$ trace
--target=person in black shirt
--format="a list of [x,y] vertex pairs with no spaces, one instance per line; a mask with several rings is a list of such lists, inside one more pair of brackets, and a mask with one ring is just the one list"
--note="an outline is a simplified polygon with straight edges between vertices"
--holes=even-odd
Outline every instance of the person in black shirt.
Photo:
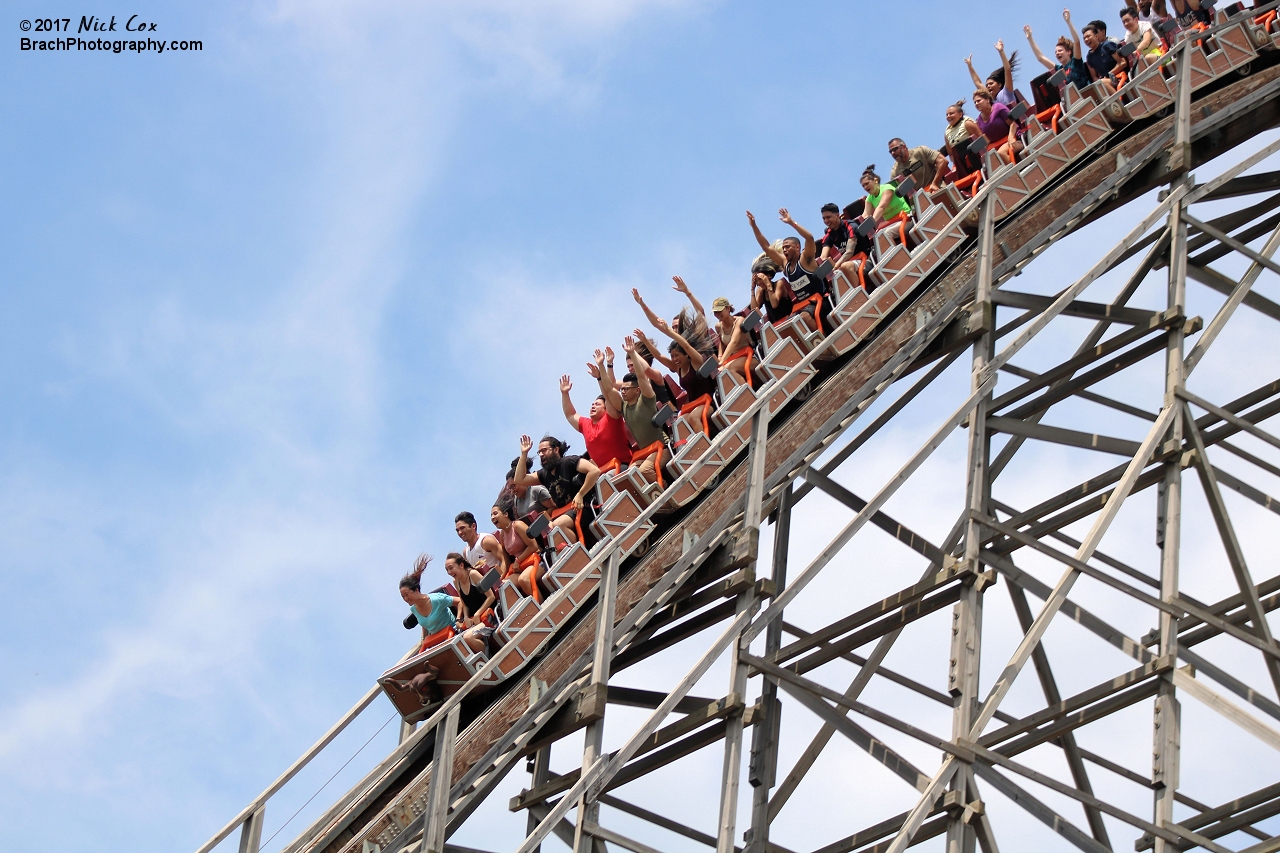
[[762,311],[771,323],[778,323],[790,315],[793,306],[792,295],[786,279],[780,276],[776,267],[770,266],[767,271],[752,271],[752,294],[750,305],[753,310]]
[[574,455],[563,455],[569,446],[552,436],[546,436],[538,443],[538,453],[542,466],[537,473],[529,473],[526,467],[527,455],[534,445],[529,435],[521,435],[520,440],[521,453],[512,482],[517,485],[542,485],[548,490],[556,507],[560,509],[570,505],[574,508],[552,521],[552,525],[560,527],[571,541],[577,541],[575,519],[581,514],[583,530],[587,529],[587,497],[595,485],[600,473],[599,468],[590,460]]
[[827,203],[821,207],[821,214],[826,230],[823,235],[817,242],[817,246],[820,251],[819,260],[829,260],[835,263],[844,253],[850,238],[849,228],[840,216],[840,209],[835,203]]
[[1085,25],[1081,30],[1084,43],[1089,49],[1085,61],[1093,80],[1100,81],[1109,96],[1120,82],[1117,74],[1125,72],[1128,68],[1127,59],[1118,53],[1120,45],[1106,37],[1106,24],[1100,20],[1094,20]]
[[863,220],[862,212],[863,206],[856,202],[845,207],[842,213],[842,220],[851,239],[846,243],[844,253],[836,259],[836,274],[843,274],[849,281],[860,285],[869,292],[874,289],[874,284],[866,280],[864,266],[868,262],[872,249],[871,238],[859,233],[857,229]]

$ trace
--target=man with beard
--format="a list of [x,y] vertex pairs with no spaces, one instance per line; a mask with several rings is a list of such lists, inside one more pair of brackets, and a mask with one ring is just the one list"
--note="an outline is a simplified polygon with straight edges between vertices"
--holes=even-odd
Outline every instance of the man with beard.
[[529,435],[521,435],[520,440],[520,454],[512,482],[516,485],[536,486],[541,485],[547,489],[561,514],[551,522],[553,526],[558,526],[571,541],[577,541],[575,521],[581,516],[581,530],[588,530],[589,503],[588,498],[600,474],[599,468],[590,460],[574,455],[564,456],[568,446],[555,437],[546,436],[539,442],[537,450],[542,466],[536,473],[527,472],[527,455],[534,445]]

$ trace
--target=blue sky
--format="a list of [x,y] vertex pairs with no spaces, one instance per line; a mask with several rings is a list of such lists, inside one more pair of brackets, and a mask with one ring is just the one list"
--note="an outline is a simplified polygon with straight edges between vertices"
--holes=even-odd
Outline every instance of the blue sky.
[[[865,164],[888,166],[887,138],[937,145],[946,105],[972,90],[961,60],[972,51],[983,74],[995,66],[994,39],[1020,47],[1024,21],[1049,45],[1061,21],[1052,5],[1010,19],[1007,2],[855,4],[568,0],[488,3],[254,3],[8,10],[0,186],[0,325],[0,590],[0,821],[14,838],[59,830],[47,849],[193,850],[307,746],[407,645],[394,583],[418,551],[451,551],[454,512],[487,510],[522,432],[564,431],[554,380],[568,369],[585,389],[584,359],[642,320],[627,291],[640,286],[663,314],[679,307],[668,278],[681,273],[705,302],[720,294],[745,302],[747,263],[756,250],[742,212],[750,207],[773,237],[781,204],[814,229],[822,202],[852,202]],[[129,55],[20,53],[17,20],[37,14],[127,16],[157,21],[160,36],[203,40],[202,52]],[[381,709],[341,756],[271,808],[268,833],[383,722]],[[1110,1],[1075,10],[1078,21],[1114,13]]]

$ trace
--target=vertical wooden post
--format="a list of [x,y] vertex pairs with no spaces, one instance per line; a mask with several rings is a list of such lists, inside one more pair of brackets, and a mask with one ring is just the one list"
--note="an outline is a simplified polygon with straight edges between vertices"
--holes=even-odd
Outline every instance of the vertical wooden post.
[[265,813],[265,803],[255,810],[244,822],[242,826],[239,848],[239,853],[259,853]]
[[[982,581],[972,579],[965,583],[953,612],[953,628],[949,678],[949,689],[953,699],[953,738],[968,738],[979,700],[979,672],[982,617]],[[983,381],[983,373],[993,356],[994,306],[991,299],[993,280],[994,210],[992,202],[986,201],[979,210],[979,235],[975,301],[972,310],[980,314],[982,334],[974,343],[972,357],[971,390],[977,390]],[[970,512],[986,513],[989,503],[989,479],[988,475],[990,439],[986,427],[987,410],[991,395],[989,391],[977,401],[969,417],[969,428],[966,505]],[[950,853],[973,853],[978,838],[974,828],[958,816],[948,822],[946,850]],[[965,529],[965,562],[977,572],[982,529],[971,514]],[[969,782],[971,774],[959,773],[953,777],[952,789],[961,792],[966,804],[977,797]]]
[[[614,548],[607,563],[601,585],[590,683],[584,688],[579,705],[579,712],[591,719],[586,731],[582,767],[584,772],[600,758],[602,752],[604,719],[613,643],[613,631],[616,615],[616,595],[620,558],[620,551]],[[574,853],[587,853],[605,850],[603,842],[586,833],[587,824],[599,824],[599,804],[585,792],[579,801],[574,840]]]
[[[720,811],[717,838],[717,853],[734,853],[737,811],[743,740],[743,715],[739,713],[726,720]],[[755,414],[747,460],[747,490],[744,510],[743,533],[750,538],[752,558],[749,567],[754,576],[765,479],[765,462],[767,447],[768,418],[766,408]],[[741,636],[730,644],[731,698],[745,704],[748,668],[741,660]],[[739,594],[735,609],[737,616],[755,608],[757,604],[754,587]]]
[[[1158,825],[1174,822],[1174,797],[1179,784],[1180,754],[1180,707],[1171,672],[1161,676],[1155,703],[1153,725],[1153,775],[1154,790],[1153,821]],[[1160,592],[1163,602],[1174,603],[1178,596],[1182,495],[1181,454],[1175,454],[1165,465],[1157,500],[1157,543],[1161,551],[1160,574]],[[1171,239],[1167,297],[1168,309],[1185,314],[1187,228],[1182,219],[1183,202],[1177,201],[1171,209],[1169,217]],[[1164,406],[1178,406],[1177,392],[1184,388],[1184,329],[1179,325],[1169,330],[1167,346]],[[1178,649],[1178,620],[1169,612],[1161,611],[1159,615],[1160,655],[1175,661]],[[1189,124],[1189,78],[1180,66],[1189,64],[1188,45],[1179,60],[1178,127]],[[1180,448],[1183,440],[1183,423],[1180,417],[1174,419],[1166,438],[1168,447]],[[1177,847],[1158,835],[1155,839],[1155,853],[1172,853]]]
[[447,818],[452,782],[452,768],[460,714],[460,704],[455,704],[437,727],[432,772],[429,784],[422,853],[444,853]]
[[[748,779],[753,788],[752,817],[746,845],[749,853],[766,853],[769,836],[769,795],[776,782],[781,709],[776,678],[764,675],[762,687],[761,706],[763,719],[753,727]],[[774,534],[772,578],[776,594],[785,588],[791,523],[792,485],[788,484],[779,497]],[[766,628],[765,656],[769,657],[781,648],[782,626],[782,614]]]

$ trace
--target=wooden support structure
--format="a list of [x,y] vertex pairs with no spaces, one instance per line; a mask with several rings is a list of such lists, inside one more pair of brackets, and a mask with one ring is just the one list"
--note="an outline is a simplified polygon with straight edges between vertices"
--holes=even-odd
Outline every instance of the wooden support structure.
[[[722,853],[814,849],[784,836],[780,814],[805,809],[804,787],[822,753],[850,744],[873,759],[866,785],[898,786],[915,800],[905,813],[864,815],[866,798],[851,797],[850,814],[829,814],[821,853],[896,852],[941,835],[948,853],[999,853],[1006,810],[1021,810],[1049,830],[1046,844],[1100,853],[1139,842],[1139,849],[1224,851],[1236,833],[1257,853],[1280,846],[1258,823],[1280,813],[1280,782],[1202,804],[1182,772],[1184,702],[1201,703],[1268,757],[1280,747],[1280,651],[1266,618],[1280,603],[1280,577],[1258,578],[1227,501],[1251,500],[1273,524],[1280,506],[1241,469],[1280,470],[1230,439],[1280,446],[1266,420],[1280,413],[1280,380],[1237,366],[1252,391],[1230,400],[1187,383],[1233,324],[1280,321],[1280,306],[1253,291],[1256,281],[1280,271],[1280,195],[1236,202],[1280,187],[1275,171],[1249,175],[1280,143],[1226,165],[1217,178],[1197,185],[1193,170],[1280,122],[1280,35],[1259,29],[1249,14],[1221,12],[1212,33],[1182,40],[1122,95],[1068,93],[1061,126],[1033,143],[1024,162],[992,171],[972,199],[941,197],[916,249],[892,245],[872,267],[874,291],[835,287],[832,333],[773,341],[761,381],[714,437],[697,432],[674,466],[678,512],[660,518],[661,495],[626,517],[607,541],[578,555],[596,587],[579,597],[566,585],[507,641],[516,646],[542,631],[518,667],[497,677],[499,651],[439,706],[425,708],[393,752],[288,846],[284,853],[378,853],[462,850],[448,840],[525,758],[533,776],[511,801],[525,836],[486,846],[529,853],[563,842],[577,852],[666,850],[666,832]],[[1127,204],[1133,213],[1077,279],[1051,295],[1012,289],[1011,282],[1052,245]],[[1189,597],[1180,580],[1189,510],[1182,473],[1194,467],[1232,595],[1208,604]],[[679,781],[682,761],[719,750],[718,790],[698,793],[701,821],[677,820],[619,787],[645,777]],[[928,475],[931,456],[964,433],[963,480],[927,485],[952,497],[945,538],[895,495]],[[951,614],[945,685],[926,683],[884,665],[899,638],[919,635],[947,608]],[[1147,722],[1129,735],[1152,745],[1150,774],[1084,748],[1084,729],[1132,723],[1137,707]],[[1022,509],[1004,486],[1045,442],[1082,463],[1079,475],[1044,471],[1040,502]],[[792,531],[815,491],[835,501],[845,520],[793,567]],[[885,428],[907,421],[931,431],[887,479],[870,477],[870,448]],[[893,538],[893,584],[868,594],[859,583],[873,571],[857,545],[884,532]],[[676,648],[683,670],[643,689],[618,684],[618,673]],[[266,802],[279,786],[253,801],[203,853],[240,828],[242,853],[257,853]],[[1151,798],[1151,814],[1136,815],[1095,794],[1097,778],[1109,773]],[[1154,544],[1150,563],[1099,548],[1108,532],[1124,526]],[[1226,297],[1208,322],[1188,315],[1188,288],[1199,282]],[[1039,685],[1033,710],[1003,705],[1029,663]],[[998,619],[1020,638],[1011,656],[994,658],[982,641]],[[1135,638],[1102,617],[1119,606],[1144,615],[1151,633]],[[1060,653],[1088,662],[1091,686],[1079,690],[1052,665]],[[883,682],[910,691],[914,701],[887,711],[867,688]],[[828,596],[843,608],[811,630],[803,602]],[[1251,684],[1225,646],[1264,662],[1265,688]],[[1136,401],[1099,384],[1121,375],[1151,392]],[[1208,266],[1227,252],[1249,265],[1237,281]],[[1131,497],[1153,488],[1156,513],[1140,519]],[[1052,774],[1024,755],[1035,749],[1061,752]],[[551,747],[578,732],[584,744],[570,762]],[[580,615],[543,628],[534,623],[558,607]],[[987,596],[1003,583],[1012,608],[988,607]],[[824,686],[851,665],[858,669],[843,691]],[[1221,755],[1222,766],[1252,766],[1255,755]],[[817,734],[779,746],[816,718]],[[760,560],[761,536],[772,537],[772,557]],[[1158,300],[1140,286],[1162,277]],[[1070,620],[1073,639],[1050,629]],[[619,827],[616,811],[642,823]]]

